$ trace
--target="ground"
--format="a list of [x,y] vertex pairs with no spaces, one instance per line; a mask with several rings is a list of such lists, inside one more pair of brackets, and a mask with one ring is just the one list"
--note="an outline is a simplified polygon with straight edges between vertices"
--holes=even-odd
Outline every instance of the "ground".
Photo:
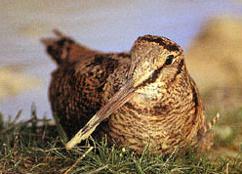
[[[74,149],[73,151],[66,151],[64,147],[64,143],[61,137],[58,133],[56,126],[49,120],[45,119],[38,119],[34,107],[31,114],[32,116],[29,121],[19,122],[18,120],[21,116],[21,112],[18,112],[17,116],[6,122],[1,121],[0,126],[0,173],[63,173],[67,174],[72,173],[138,173],[208,173],[242,173],[242,155],[241,151],[242,129],[239,125],[242,121],[242,108],[224,114],[218,124],[214,127],[215,137],[215,143],[213,147],[208,153],[199,155],[193,152],[190,152],[184,156],[175,157],[174,154],[164,157],[160,155],[151,155],[145,149],[142,155],[137,155],[127,149],[107,145],[105,138],[100,143],[90,139],[83,145]],[[213,114],[211,110],[211,115]]]

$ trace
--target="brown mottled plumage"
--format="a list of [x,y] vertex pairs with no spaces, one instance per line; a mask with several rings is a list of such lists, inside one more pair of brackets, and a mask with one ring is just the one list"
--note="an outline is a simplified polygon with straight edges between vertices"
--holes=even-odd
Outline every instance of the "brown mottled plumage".
[[184,59],[183,50],[174,42],[164,37],[146,35],[138,38],[135,42],[130,52],[126,53],[104,53],[90,49],[57,32],[57,38],[44,39],[48,54],[57,62],[58,68],[53,72],[49,92],[49,96],[54,116],[58,117],[61,124],[70,137],[74,135],[80,128],[84,128],[66,145],[68,149],[72,148],[75,144],[86,138],[96,129],[95,134],[100,135],[107,134],[109,141],[125,147],[129,147],[138,153],[141,153],[147,144],[150,151],[154,153],[161,153],[166,154],[175,151],[185,150],[188,147],[199,144],[203,146],[207,131],[207,126],[200,97],[195,84],[187,70]]

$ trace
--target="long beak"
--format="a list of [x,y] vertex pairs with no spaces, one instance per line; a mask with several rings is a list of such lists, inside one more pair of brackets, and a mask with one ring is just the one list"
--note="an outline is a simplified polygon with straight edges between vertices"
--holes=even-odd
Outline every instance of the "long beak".
[[89,121],[66,145],[66,149],[68,150],[72,149],[75,145],[86,139],[93,133],[96,128],[103,120],[107,118],[114,112],[121,107],[129,100],[134,96],[135,92],[134,93],[135,90],[133,86],[133,82],[132,80],[128,80],[128,82],[111,98],[108,102],[108,103],[103,106]]

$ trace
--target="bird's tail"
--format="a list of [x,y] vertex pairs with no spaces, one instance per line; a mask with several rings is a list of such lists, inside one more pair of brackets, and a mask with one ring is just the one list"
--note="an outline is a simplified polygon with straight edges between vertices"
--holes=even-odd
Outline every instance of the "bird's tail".
[[97,53],[97,51],[93,50],[92,50],[76,42],[71,38],[65,35],[59,31],[57,30],[53,30],[54,33],[56,37],[49,38],[45,38],[41,39],[41,42],[46,46],[46,50],[47,52],[54,61],[59,65],[60,65],[64,63],[71,63],[75,62],[81,58],[87,56],[91,56]]

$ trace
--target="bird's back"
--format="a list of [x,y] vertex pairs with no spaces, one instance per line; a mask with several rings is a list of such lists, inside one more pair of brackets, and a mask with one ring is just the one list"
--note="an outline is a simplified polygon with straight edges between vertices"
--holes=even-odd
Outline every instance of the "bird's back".
[[128,54],[117,54],[109,53],[107,54],[92,50],[75,42],[70,38],[57,33],[58,38],[48,38],[43,41],[46,47],[48,53],[57,64],[57,69],[52,74],[51,82],[49,88],[49,97],[53,114],[59,121],[68,135],[71,136],[82,127],[85,125],[92,115],[96,113],[104,103],[104,98],[107,98],[104,88],[107,83],[109,77],[115,70],[119,66],[126,60],[129,62],[130,58]]

